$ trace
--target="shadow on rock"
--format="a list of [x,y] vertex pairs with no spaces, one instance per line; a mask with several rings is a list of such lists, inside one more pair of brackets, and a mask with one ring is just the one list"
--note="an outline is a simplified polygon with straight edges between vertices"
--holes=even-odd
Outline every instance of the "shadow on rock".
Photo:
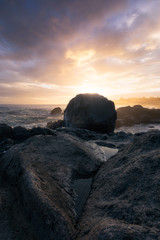
[[[93,176],[100,166],[105,160],[105,156],[101,150],[95,146],[88,144],[88,145],[71,136],[58,133],[57,136],[35,136],[26,140],[23,143],[15,145],[6,152],[1,159],[0,164],[1,182],[0,186],[7,186],[6,190],[11,197],[3,202],[0,202],[0,214],[1,226],[7,226],[2,231],[0,236],[5,236],[6,232],[10,239],[22,239],[21,232],[17,232],[16,226],[21,222],[21,229],[25,228],[29,235],[23,238],[29,240],[33,239],[40,240],[49,240],[53,239],[60,240],[74,240],[76,232],[75,229],[76,218],[75,207],[75,198],[74,181],[79,178],[88,178]],[[18,203],[15,208],[20,210],[15,213],[13,206],[14,202]],[[0,193],[4,191],[1,187]],[[10,211],[6,211],[3,209],[10,209]],[[3,219],[3,215],[5,215],[5,219]],[[12,222],[9,221],[12,217]],[[0,196],[2,199],[2,193]]]
[[78,226],[79,230],[77,239],[90,240],[112,240],[127,239],[140,240],[145,239],[156,240],[160,239],[160,221],[159,223],[160,215],[160,200],[159,196],[160,188],[159,180],[160,172],[160,131],[154,131],[152,132],[146,133],[135,137],[133,143],[108,160],[105,164],[103,164],[94,178],[91,193],[79,222]]

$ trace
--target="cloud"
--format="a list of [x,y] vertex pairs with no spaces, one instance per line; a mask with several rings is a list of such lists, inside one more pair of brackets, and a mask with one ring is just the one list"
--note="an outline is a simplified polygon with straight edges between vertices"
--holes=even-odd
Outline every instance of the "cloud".
[[[151,1],[147,0],[137,0],[133,1],[129,0],[92,0],[81,0],[60,0],[1,0],[0,15],[0,83],[13,85],[13,89],[1,85],[1,96],[19,97],[26,96],[37,98],[47,98],[52,99],[53,93],[59,100],[58,96],[62,96],[66,93],[67,96],[71,95],[86,86],[91,86],[103,89],[107,88],[106,93],[118,94],[118,88],[125,85],[128,91],[136,91],[133,89],[150,88],[149,82],[153,82],[155,87],[157,87],[157,83],[155,79],[158,79],[160,66],[159,60],[160,38],[159,32],[160,22],[159,17],[160,11],[158,7],[159,0]],[[52,86],[51,89],[44,86]],[[56,90],[53,86],[59,86]]]
[[9,51],[18,51],[18,49],[24,50],[24,46],[28,50],[32,49],[33,51],[33,46],[36,46],[42,43],[50,46],[51,42],[55,42],[61,40],[61,38],[70,37],[75,30],[81,26],[87,25],[91,22],[100,19],[114,11],[120,8],[122,4],[126,3],[126,0],[119,0],[118,5],[116,0],[111,1],[105,0],[97,1],[99,0],[93,0],[92,3],[88,0],[84,1],[73,1],[71,0],[67,1],[63,0],[59,1],[55,0],[48,0],[44,1],[40,0],[23,0],[25,1],[17,0],[1,0],[0,16],[1,30],[1,37],[4,39],[3,44],[10,43],[13,48]]

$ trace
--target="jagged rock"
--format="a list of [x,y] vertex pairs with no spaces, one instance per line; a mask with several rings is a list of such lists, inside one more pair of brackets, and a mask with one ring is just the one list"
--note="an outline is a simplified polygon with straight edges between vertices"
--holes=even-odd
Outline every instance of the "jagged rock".
[[8,138],[12,138],[13,136],[13,131],[12,127],[8,126],[7,124],[1,123],[0,124],[0,140],[7,139]]
[[13,138],[15,141],[15,143],[19,143],[30,137],[37,135],[55,135],[55,132],[48,128],[36,127],[31,128],[33,129],[27,129],[23,127],[19,126],[18,127],[14,127],[13,130]]
[[56,129],[58,132],[61,132],[69,134],[73,136],[75,136],[79,138],[87,141],[90,140],[94,140],[101,139],[105,140],[108,139],[108,135],[106,134],[99,134],[93,131],[87,130],[87,129],[71,128],[65,128],[67,127],[63,128],[65,127]]
[[15,127],[13,129],[13,139],[15,140],[17,140],[20,141],[18,140],[22,141],[28,138],[29,136],[30,138],[30,135],[29,130],[23,127],[19,126]]
[[48,128],[37,127],[33,127],[33,128],[29,130],[30,136],[39,135],[55,135],[55,132]]
[[64,120],[57,120],[59,121],[52,122],[48,122],[47,124],[47,128],[53,129],[54,130],[58,128],[65,127],[65,123]]
[[66,127],[77,128],[90,129],[88,130],[104,133],[109,133],[114,131],[116,118],[116,113],[114,103],[106,98],[98,94],[80,94],[75,97],[76,98],[71,99],[64,112],[64,119]]
[[0,155],[1,155],[12,146],[15,144],[21,143],[22,142],[28,138],[33,136],[36,135],[56,135],[55,131],[52,130],[48,128],[35,127],[31,129],[27,129],[23,127],[19,126],[13,128],[5,124],[0,124],[0,131],[1,135],[0,140]]
[[154,131],[152,132],[144,133],[136,136],[133,142],[127,147],[111,158],[104,164],[102,166],[94,178],[91,192],[81,218],[78,225],[79,230],[77,239],[90,240],[120,240],[124,239],[141,240],[160,240],[160,199],[159,195],[160,191],[160,131]]
[[75,194],[73,189],[75,180],[79,178],[86,178],[91,177],[105,160],[104,152],[94,145],[86,144],[74,137],[61,133],[57,132],[57,136],[49,136],[41,135],[32,137],[20,144],[16,144],[3,155],[0,162],[0,236],[2,240],[10,239],[11,240],[17,239],[32,240],[75,240],[76,237],[75,226],[76,217],[74,209],[74,204]]
[[118,108],[117,111],[117,118],[116,127],[127,126],[131,126],[135,124],[141,124],[139,123],[147,124],[160,123],[160,109],[150,109],[144,108],[140,105],[136,105],[132,107],[130,107],[130,106]]
[[131,133],[126,133],[121,131],[110,134],[100,134],[86,129],[70,128],[63,128],[65,127],[56,129],[57,132],[66,133],[72,136],[75,136],[86,141],[93,143],[93,142],[100,146],[104,146],[108,147],[113,148],[113,146],[119,149],[122,148],[123,148],[133,140],[133,136],[135,136]]
[[59,107],[57,107],[53,109],[50,114],[53,115],[58,115],[62,113],[62,109]]
[[14,145],[14,141],[11,139],[6,139],[2,141],[0,141],[0,156],[7,151],[10,147]]

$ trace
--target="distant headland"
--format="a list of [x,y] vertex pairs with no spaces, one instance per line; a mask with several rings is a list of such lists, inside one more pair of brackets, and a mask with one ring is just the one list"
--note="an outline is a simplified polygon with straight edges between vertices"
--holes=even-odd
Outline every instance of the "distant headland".
[[116,100],[114,100],[115,105],[118,106],[124,106],[131,105],[129,106],[136,105],[141,105],[147,107],[153,107],[160,108],[160,97],[141,97],[125,98],[121,97],[120,99]]

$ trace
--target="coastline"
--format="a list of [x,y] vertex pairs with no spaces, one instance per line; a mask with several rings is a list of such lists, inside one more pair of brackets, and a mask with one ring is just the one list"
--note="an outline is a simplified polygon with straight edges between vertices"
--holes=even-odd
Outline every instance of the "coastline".
[[[32,135],[23,140],[24,135],[17,135],[17,139],[8,140],[4,141],[8,148],[0,157],[0,194],[3,190],[3,205],[4,209],[12,209],[3,211],[5,218],[0,214],[0,223],[5,227],[0,234],[28,240],[32,238],[34,234],[40,239],[42,234],[46,239],[51,239],[52,233],[55,239],[68,239],[72,240],[89,239],[97,240],[102,234],[107,240],[111,232],[115,240],[118,236],[140,236],[136,239],[140,240],[148,236],[152,239],[158,239],[159,235],[159,231],[158,218],[154,217],[158,214],[157,210],[159,206],[158,197],[157,184],[159,157],[160,131],[152,131],[145,133],[140,133],[134,134],[122,132],[116,132],[112,134],[100,134],[84,129],[74,129],[64,128],[48,131],[48,128],[36,128],[29,130]],[[119,149],[118,153],[111,157],[106,161],[105,156],[110,148],[113,150]],[[143,212],[151,212],[152,219],[146,215],[141,213]],[[25,231],[17,231],[17,225],[22,229],[25,227]],[[147,201],[154,203],[155,209],[153,209]],[[9,221],[11,213],[13,221]],[[103,231],[105,226],[105,234]],[[53,229],[57,229],[56,233]],[[14,203],[14,210],[12,207]]]
[[[102,133],[80,128],[64,127],[65,126],[55,128],[56,124],[52,122],[49,129],[46,125],[42,127],[36,125],[29,128],[22,126],[9,126],[0,122],[0,197],[2,200],[0,206],[3,210],[0,214],[0,226],[6,226],[0,233],[0,238],[4,233],[7,237],[30,240],[36,235],[36,239],[55,239],[82,240],[89,239],[96,240],[105,238],[109,239],[111,233],[114,240],[120,238],[135,239],[139,240],[148,238],[152,240],[158,239],[160,230],[159,225],[159,213],[157,210],[159,206],[159,194],[158,186],[160,146],[160,124],[140,124],[115,128],[114,132]],[[60,116],[53,116],[49,115],[52,119],[63,118],[63,114]],[[16,230],[18,226],[21,229],[25,228],[24,232]],[[155,206],[155,208],[150,206],[150,203]],[[132,123],[138,119],[132,119]]]

